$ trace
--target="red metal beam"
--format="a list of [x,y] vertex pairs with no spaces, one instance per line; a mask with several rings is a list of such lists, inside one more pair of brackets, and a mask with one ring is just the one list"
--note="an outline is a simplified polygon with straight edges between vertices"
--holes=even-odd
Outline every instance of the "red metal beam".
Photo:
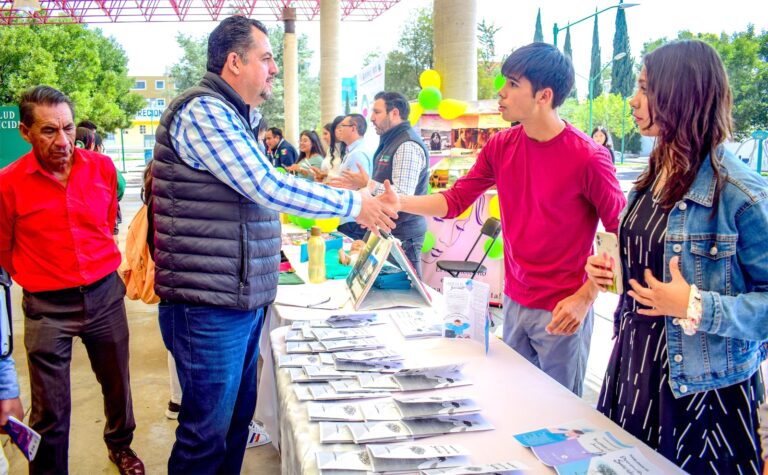
[[[223,14],[229,15],[230,11],[227,6],[249,17],[269,21],[281,20],[283,7],[290,6],[295,7],[298,21],[315,21],[319,19],[320,0],[39,0],[41,9],[33,12],[14,8],[14,0],[0,0],[0,26],[8,26],[30,24],[90,23],[167,22],[218,21]],[[341,0],[341,19],[347,21],[371,21],[401,0]]]

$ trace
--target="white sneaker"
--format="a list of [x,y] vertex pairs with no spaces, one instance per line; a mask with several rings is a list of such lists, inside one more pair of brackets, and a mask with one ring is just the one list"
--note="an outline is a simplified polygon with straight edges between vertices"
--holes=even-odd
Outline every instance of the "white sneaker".
[[254,421],[252,420],[249,425],[249,433],[247,441],[246,448],[256,447],[267,444],[271,442],[271,438],[264,428],[261,422]]

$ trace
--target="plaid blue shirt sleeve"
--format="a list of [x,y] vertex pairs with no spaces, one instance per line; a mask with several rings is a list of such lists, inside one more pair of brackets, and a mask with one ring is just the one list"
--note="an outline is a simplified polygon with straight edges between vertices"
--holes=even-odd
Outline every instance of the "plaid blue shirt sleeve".
[[[410,196],[414,194],[418,183],[419,175],[425,163],[426,158],[422,148],[414,142],[408,141],[398,147],[393,157],[392,168],[392,185],[395,191],[399,194]],[[378,195],[384,193],[384,185],[375,181],[373,195]]]
[[202,96],[191,100],[180,109],[168,129],[175,149],[183,160],[194,169],[205,169],[246,198],[276,211],[309,217],[323,218],[336,216],[355,218],[360,212],[362,203],[359,193],[347,190],[336,189],[278,172],[274,169],[236,112],[229,106],[214,97]]

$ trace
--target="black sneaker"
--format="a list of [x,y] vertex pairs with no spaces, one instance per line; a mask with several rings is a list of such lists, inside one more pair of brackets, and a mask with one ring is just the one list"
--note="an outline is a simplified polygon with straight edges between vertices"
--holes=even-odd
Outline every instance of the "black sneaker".
[[180,408],[180,404],[175,403],[171,401],[169,401],[167,410],[165,412],[165,416],[169,419],[173,420],[177,420],[179,415]]

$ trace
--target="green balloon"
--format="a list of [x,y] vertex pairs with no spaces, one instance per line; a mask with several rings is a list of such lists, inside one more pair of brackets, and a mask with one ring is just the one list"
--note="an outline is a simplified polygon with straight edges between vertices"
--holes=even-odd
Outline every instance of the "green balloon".
[[296,218],[295,224],[300,227],[304,229],[308,229],[315,225],[315,219],[311,218],[307,218],[298,216]]
[[[483,248],[484,248],[484,252],[488,252],[487,257],[492,260],[497,260],[503,258],[503,240],[500,234],[494,243],[490,237],[485,242]],[[492,241],[493,245],[491,246]]]
[[506,81],[506,78],[500,73],[498,73],[495,77],[493,82],[494,90],[498,92],[498,91],[502,89]]
[[436,110],[442,98],[440,91],[436,88],[431,86],[422,89],[418,96],[418,102],[424,109],[429,110]]
[[280,173],[285,174],[287,174],[287,171],[282,167],[276,167],[275,170]]
[[425,234],[422,248],[421,252],[426,253],[430,252],[433,248],[436,242],[436,237],[431,231],[427,231]]

